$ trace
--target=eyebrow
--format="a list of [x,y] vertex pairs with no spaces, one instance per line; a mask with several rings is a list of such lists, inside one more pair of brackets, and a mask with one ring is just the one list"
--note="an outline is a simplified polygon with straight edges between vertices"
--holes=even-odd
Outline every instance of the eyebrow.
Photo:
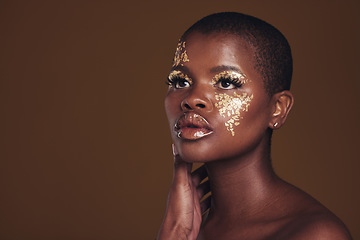
[[185,72],[189,72],[189,70],[186,66],[182,66],[180,65],[178,66],[172,67],[170,71],[172,72],[172,71],[176,70]]
[[[217,73],[225,71],[232,71],[236,72],[245,76],[245,74],[237,67],[230,65],[221,65],[211,68],[210,71],[212,73]],[[181,71],[185,73],[189,73],[190,70],[185,66],[182,66],[181,65],[171,68],[170,72],[174,71],[175,70]]]
[[214,67],[210,69],[211,74],[212,73],[215,73],[225,71],[234,71],[244,75],[244,73],[237,67],[229,65],[219,65],[221,66]]

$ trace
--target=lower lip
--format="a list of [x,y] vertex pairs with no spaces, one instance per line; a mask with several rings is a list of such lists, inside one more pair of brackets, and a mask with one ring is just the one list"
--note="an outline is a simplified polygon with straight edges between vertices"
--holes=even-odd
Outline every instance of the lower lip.
[[213,133],[214,132],[210,130],[205,128],[195,128],[186,127],[176,130],[179,138],[187,140],[197,140],[207,136]]

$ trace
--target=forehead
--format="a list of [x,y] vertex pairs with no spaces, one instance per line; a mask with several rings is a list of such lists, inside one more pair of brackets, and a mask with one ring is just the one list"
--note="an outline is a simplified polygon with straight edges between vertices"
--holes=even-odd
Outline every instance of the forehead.
[[201,70],[212,69],[221,66],[232,66],[239,69],[245,73],[252,75],[255,73],[254,64],[254,57],[255,55],[253,50],[246,41],[237,35],[220,33],[203,34],[198,32],[193,32],[184,39],[185,45],[184,51],[185,50],[189,59],[189,61],[183,64],[188,68],[194,70]]

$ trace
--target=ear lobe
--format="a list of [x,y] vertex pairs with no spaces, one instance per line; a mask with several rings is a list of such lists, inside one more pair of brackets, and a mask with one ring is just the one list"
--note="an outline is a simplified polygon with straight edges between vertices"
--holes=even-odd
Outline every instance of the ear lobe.
[[273,95],[273,110],[271,118],[271,120],[269,123],[269,127],[273,129],[277,129],[281,127],[285,122],[294,102],[294,98],[290,91],[285,90],[285,91],[280,92]]

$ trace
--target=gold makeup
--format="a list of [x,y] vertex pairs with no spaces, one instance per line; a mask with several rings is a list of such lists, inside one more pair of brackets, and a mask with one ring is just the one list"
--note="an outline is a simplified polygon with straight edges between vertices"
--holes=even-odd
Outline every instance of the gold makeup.
[[176,85],[179,81],[180,80],[186,80],[191,86],[193,82],[191,78],[186,74],[181,71],[177,70],[172,70],[169,75],[168,78],[168,84],[173,87],[176,87]]
[[245,74],[239,72],[233,71],[224,71],[215,75],[212,80],[212,84],[215,85],[222,79],[229,79],[232,83],[241,85],[247,81],[247,78]]
[[236,135],[235,134],[234,130],[234,126],[238,126],[240,123],[241,116],[241,112],[247,112],[251,101],[253,99],[253,95],[250,96],[246,93],[242,93],[242,95],[240,95],[234,92],[232,96],[224,93],[216,93],[215,95],[215,99],[219,102],[215,103],[215,107],[219,109],[219,112],[222,117],[226,118],[230,117],[230,118],[225,124],[227,130],[231,132],[232,136]]
[[183,66],[183,63],[188,62],[189,62],[189,59],[185,49],[186,42],[184,41],[179,41],[175,54],[172,67],[175,67],[180,65]]

